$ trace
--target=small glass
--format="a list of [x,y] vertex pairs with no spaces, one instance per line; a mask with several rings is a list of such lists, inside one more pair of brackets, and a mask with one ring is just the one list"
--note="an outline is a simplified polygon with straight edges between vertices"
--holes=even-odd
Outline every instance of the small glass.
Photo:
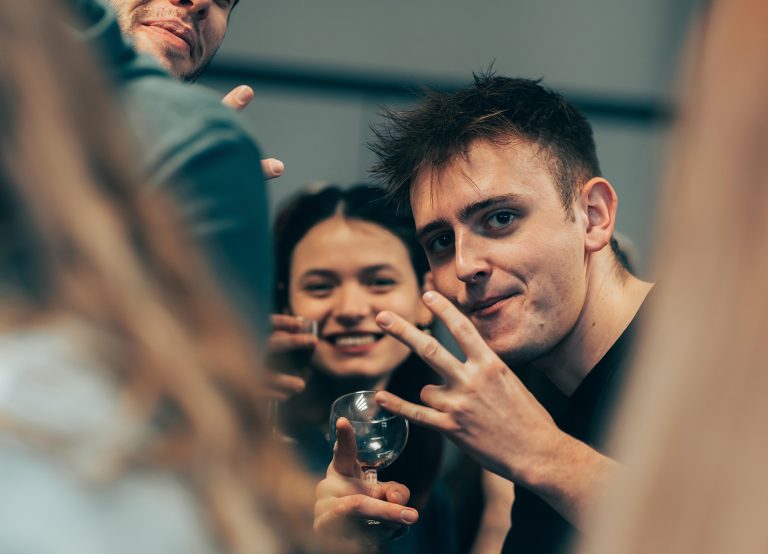
[[[377,484],[377,472],[385,468],[395,461],[405,448],[409,432],[408,421],[402,417],[386,411],[375,402],[374,398],[377,391],[359,391],[342,396],[335,400],[331,408],[329,431],[331,445],[336,443],[336,422],[341,417],[348,419],[354,431],[357,450],[357,460],[363,470],[366,483]],[[369,520],[368,525],[378,525],[382,522]]]
[[[282,352],[269,354],[267,365],[270,370],[285,374],[297,376],[306,380],[310,371],[310,365],[314,352],[314,348],[300,348]],[[288,441],[294,440],[282,434],[279,428],[280,418],[280,401],[272,398],[268,403],[268,417],[272,427],[272,434]],[[297,326],[293,332],[297,334],[310,334],[317,337],[319,325],[317,321],[297,316]]]

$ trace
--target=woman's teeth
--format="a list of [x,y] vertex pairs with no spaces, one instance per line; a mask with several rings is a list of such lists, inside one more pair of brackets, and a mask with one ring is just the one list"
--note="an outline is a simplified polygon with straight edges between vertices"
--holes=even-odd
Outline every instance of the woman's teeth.
[[371,334],[366,335],[357,335],[343,336],[337,337],[335,341],[335,345],[340,347],[357,346],[372,344],[376,339],[375,335]]

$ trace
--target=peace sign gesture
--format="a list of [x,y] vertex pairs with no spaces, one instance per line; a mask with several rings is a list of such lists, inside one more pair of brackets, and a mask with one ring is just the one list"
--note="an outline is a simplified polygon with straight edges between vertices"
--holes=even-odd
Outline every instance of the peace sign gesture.
[[462,362],[445,349],[435,338],[423,332],[392,312],[380,312],[376,322],[387,332],[408,346],[445,379],[444,385],[428,385],[422,389],[421,396],[424,405],[413,404],[387,392],[379,392],[375,399],[381,406],[414,422],[441,431],[491,471],[536,491],[569,519],[580,509],[581,494],[594,483],[584,477],[583,471],[589,476],[610,460],[560,430],[547,412],[506,365],[487,345],[469,319],[444,297],[434,290],[423,295],[424,304],[444,323],[466,356],[466,361]]

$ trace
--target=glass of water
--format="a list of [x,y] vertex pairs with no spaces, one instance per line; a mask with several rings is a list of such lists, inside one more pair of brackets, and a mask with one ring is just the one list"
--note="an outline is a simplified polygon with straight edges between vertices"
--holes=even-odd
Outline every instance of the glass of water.
[[364,472],[366,483],[377,484],[377,472],[393,463],[404,449],[408,438],[408,421],[402,417],[386,411],[375,402],[374,397],[377,391],[359,391],[342,396],[335,400],[331,408],[329,431],[331,444],[336,443],[336,421],[341,417],[348,419],[354,431],[357,449],[357,460]]

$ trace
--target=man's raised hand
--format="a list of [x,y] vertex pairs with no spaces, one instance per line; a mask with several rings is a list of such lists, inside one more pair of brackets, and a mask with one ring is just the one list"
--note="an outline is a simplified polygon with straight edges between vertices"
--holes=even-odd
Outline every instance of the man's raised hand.
[[[238,112],[244,110],[254,98],[254,91],[249,85],[239,85],[222,98],[222,104]],[[283,175],[285,168],[283,162],[274,158],[269,158],[261,160],[262,170],[266,181]]]

